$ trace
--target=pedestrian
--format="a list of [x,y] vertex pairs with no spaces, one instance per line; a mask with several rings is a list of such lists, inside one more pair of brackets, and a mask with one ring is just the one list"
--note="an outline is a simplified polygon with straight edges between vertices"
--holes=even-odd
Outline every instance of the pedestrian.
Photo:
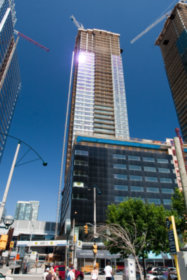
[[106,280],[112,280],[113,275],[112,270],[111,264],[110,261],[108,261],[106,267],[104,269]]
[[75,280],[75,270],[72,266],[68,273],[67,278],[69,280]]
[[42,276],[43,280],[46,280],[46,276],[47,276],[49,272],[49,268],[46,268],[44,273],[43,274],[43,278]]
[[46,280],[55,280],[55,277],[51,270],[50,270],[46,277]]
[[98,275],[99,273],[96,265],[94,265],[94,267],[92,271],[91,272],[91,280],[98,280]]
[[57,266],[55,273],[56,271],[56,275],[55,280],[61,280],[60,273],[59,272],[59,268]]
[[69,267],[67,265],[65,273],[65,280],[67,280],[69,271]]

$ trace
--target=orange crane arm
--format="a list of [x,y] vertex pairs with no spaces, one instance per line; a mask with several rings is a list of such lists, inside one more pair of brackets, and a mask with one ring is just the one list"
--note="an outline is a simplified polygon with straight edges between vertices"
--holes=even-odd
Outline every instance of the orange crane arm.
[[16,30],[14,30],[17,35],[23,38],[37,46],[43,49],[47,52],[51,51],[50,50],[50,49],[35,41],[29,37],[20,32]]

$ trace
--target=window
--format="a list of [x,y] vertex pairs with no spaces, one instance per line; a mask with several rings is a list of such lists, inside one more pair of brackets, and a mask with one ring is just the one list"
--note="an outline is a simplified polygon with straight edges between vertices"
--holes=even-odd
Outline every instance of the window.
[[113,164],[113,168],[122,169],[126,169],[126,165],[124,164]]
[[83,188],[84,186],[84,182],[73,182],[73,187],[79,187]]
[[166,159],[158,158],[157,161],[158,163],[162,163],[166,164],[169,163],[168,159]]
[[143,157],[143,161],[146,162],[155,162],[155,159],[151,157]]
[[156,177],[145,177],[145,181],[150,182],[158,182],[158,178]]
[[167,194],[174,194],[174,190],[172,189],[166,188],[162,188],[161,191],[162,193]]
[[75,160],[74,163],[74,165],[83,166],[88,166],[88,162],[81,160]]
[[163,183],[172,183],[172,179],[170,178],[160,178],[160,182]]
[[82,150],[75,150],[75,155],[79,155],[88,156],[88,151]]
[[127,180],[127,175],[121,174],[114,174],[114,178],[117,179],[123,180]]
[[148,201],[148,203],[153,203],[158,205],[162,203],[161,202],[160,199],[153,198],[149,198]]
[[114,185],[114,189],[120,191],[128,191],[128,186],[126,185]]
[[144,171],[151,172],[156,172],[156,168],[154,167],[144,166]]
[[135,165],[129,165],[129,170],[141,171],[141,166]]
[[126,159],[126,156],[121,154],[113,154],[113,158],[116,159]]
[[159,193],[159,188],[147,187],[146,190],[147,192],[154,193]]
[[75,170],[73,173],[74,176],[78,176],[87,177],[88,175],[82,171],[80,170]]
[[140,157],[139,156],[135,156],[129,155],[128,158],[129,160],[140,161]]
[[142,176],[130,175],[130,180],[135,181],[142,181]]
[[166,168],[158,168],[158,171],[161,173],[170,173],[170,169]]
[[144,190],[144,188],[139,186],[131,186],[131,191],[136,192],[143,192]]
[[171,205],[171,199],[163,199],[163,204],[166,205]]
[[118,203],[128,200],[128,197],[124,196],[115,196],[114,201],[116,202],[120,202]]

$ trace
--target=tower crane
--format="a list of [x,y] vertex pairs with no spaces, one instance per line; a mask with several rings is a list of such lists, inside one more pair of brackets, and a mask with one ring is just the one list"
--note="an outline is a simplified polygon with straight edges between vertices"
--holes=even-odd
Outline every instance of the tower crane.
[[159,23],[167,17],[168,17],[171,12],[171,9],[170,11],[163,15],[150,25],[143,31],[140,33],[129,42],[132,44],[134,43],[139,39],[150,30],[153,28]]
[[84,27],[82,23],[78,22],[74,16],[73,14],[71,17],[70,15],[70,18],[78,29],[84,29]]
[[29,37],[20,32],[16,30],[14,30],[14,33],[20,37],[24,38],[25,39],[35,45],[43,49],[47,52],[51,51],[50,50],[50,49],[35,41]]

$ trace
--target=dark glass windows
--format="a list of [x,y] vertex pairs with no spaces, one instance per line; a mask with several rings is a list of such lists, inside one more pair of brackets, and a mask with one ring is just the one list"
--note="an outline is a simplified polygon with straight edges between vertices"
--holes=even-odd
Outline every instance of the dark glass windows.
[[113,154],[113,158],[116,159],[126,159],[126,156],[121,154]]
[[156,172],[156,168],[154,167],[144,166],[144,171],[149,172]]
[[126,185],[114,185],[114,189],[118,191],[128,191],[128,186]]
[[124,164],[113,164],[113,168],[118,169],[126,169],[126,165]]
[[129,176],[129,177],[131,181],[142,181],[142,176],[132,175]]
[[147,192],[152,193],[159,193],[159,188],[154,187],[156,188],[152,187],[147,187],[146,190]]
[[88,155],[88,151],[82,150],[75,150],[75,155],[89,156]]
[[140,156],[138,156],[128,155],[128,160],[136,161],[140,161]]
[[127,175],[121,174],[114,174],[114,178],[116,179],[123,180],[127,180]]
[[143,192],[144,190],[144,188],[140,186],[131,186],[130,190],[131,188],[131,191],[136,192]]
[[163,183],[172,183],[172,179],[170,178],[160,178],[160,182]]
[[150,182],[158,182],[158,178],[156,177],[145,177],[145,181]]
[[143,161],[146,162],[155,162],[155,159],[151,157],[143,157]]
[[157,161],[158,163],[167,164],[169,163],[169,160],[167,159],[162,158],[158,158]]
[[129,165],[129,168],[128,166],[129,170],[136,171],[141,171],[141,169],[142,171],[141,166],[135,165]]

